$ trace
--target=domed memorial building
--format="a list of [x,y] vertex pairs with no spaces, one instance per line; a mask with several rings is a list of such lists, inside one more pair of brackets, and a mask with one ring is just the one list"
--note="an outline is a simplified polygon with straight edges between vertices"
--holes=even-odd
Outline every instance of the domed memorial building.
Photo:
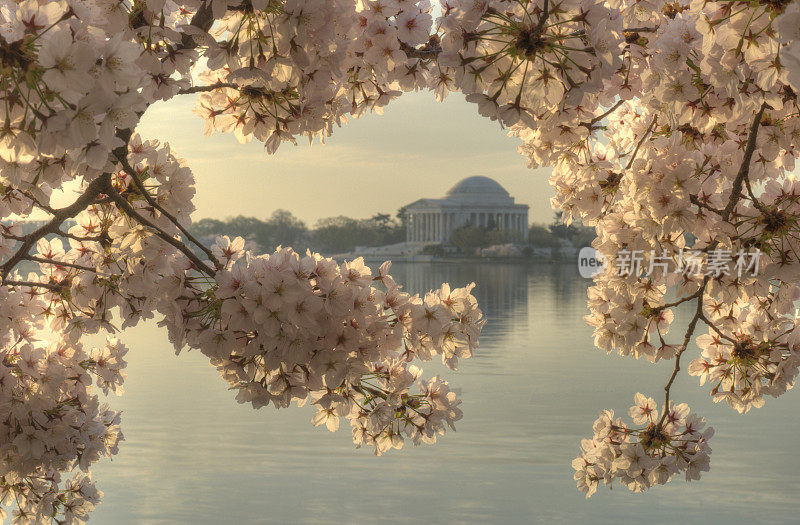
[[451,188],[442,199],[420,199],[406,206],[407,241],[415,243],[435,243],[448,244],[452,231],[467,226],[476,226],[489,229],[506,230],[519,233],[522,240],[527,237],[529,205],[516,204],[514,198],[498,183],[492,179],[484,176],[473,176],[463,179]]

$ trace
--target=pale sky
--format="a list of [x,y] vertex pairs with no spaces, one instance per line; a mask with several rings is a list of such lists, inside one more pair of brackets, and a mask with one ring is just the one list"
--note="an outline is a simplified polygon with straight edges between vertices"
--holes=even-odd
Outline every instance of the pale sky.
[[531,206],[530,221],[550,223],[553,213],[548,202],[552,192],[547,179],[550,170],[530,170],[525,165],[525,159],[516,151],[518,140],[507,136],[498,124],[478,115],[474,105],[466,103],[460,94],[452,95],[443,103],[436,102],[431,92],[405,94],[387,107],[383,115],[369,114],[338,129],[322,144],[299,140],[300,145],[283,144],[274,155],[267,155],[262,143],[239,144],[232,134],[217,134],[210,138],[203,137],[203,121],[192,112],[195,95],[187,95],[150,107],[138,129],[144,139],[155,138],[169,142],[179,157],[186,158],[197,179],[196,218],[223,218],[240,214],[264,219],[278,208],[288,209],[311,227],[318,218],[340,215],[363,218],[380,212],[394,214],[399,207],[424,197],[439,198],[460,179],[474,175],[494,177],[517,201]]

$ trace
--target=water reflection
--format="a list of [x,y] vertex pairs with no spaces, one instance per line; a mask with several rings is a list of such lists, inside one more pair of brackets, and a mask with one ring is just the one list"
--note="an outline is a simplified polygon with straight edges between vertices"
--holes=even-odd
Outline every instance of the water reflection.
[[510,321],[521,322],[527,327],[527,316],[529,287],[527,266],[504,264],[490,266],[441,263],[411,264],[398,263],[393,265],[391,272],[397,282],[401,283],[406,291],[423,295],[427,291],[438,288],[443,283],[449,283],[453,287],[461,287],[473,282],[477,284],[473,293],[485,315],[490,321],[485,327],[484,335],[490,337],[504,330],[504,325]]
[[589,434],[596,412],[603,407],[625,412],[635,391],[657,393],[668,374],[667,368],[607,355],[591,346],[591,331],[583,322],[586,282],[573,267],[556,265],[396,264],[392,273],[409,290],[423,292],[447,281],[457,287],[475,280],[475,293],[489,320],[478,353],[453,374],[434,362],[424,364],[426,377],[440,372],[462,392],[464,420],[434,447],[408,448],[376,459],[367,450],[354,450],[347,429],[333,435],[310,426],[311,409],[255,410],[238,404],[203,357],[195,352],[175,357],[163,331],[151,322],[124,334],[131,348],[126,396],[111,402],[123,411],[126,440],[114,461],[101,463],[94,474],[106,496],[92,520],[98,523],[367,523],[450,522],[495,523],[561,522],[566,523],[672,522],[776,523],[796,520],[800,459],[793,451],[800,428],[796,391],[744,417],[711,402],[692,377],[680,376],[673,393],[710,419],[719,433],[713,440],[712,472],[690,485],[679,480],[644,495],[631,495],[624,489],[601,493],[587,503],[574,487],[570,465],[580,438]]

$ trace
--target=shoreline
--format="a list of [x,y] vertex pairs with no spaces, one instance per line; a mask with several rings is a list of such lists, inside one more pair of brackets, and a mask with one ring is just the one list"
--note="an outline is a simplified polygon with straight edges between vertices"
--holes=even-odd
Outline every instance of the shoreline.
[[388,255],[384,256],[368,255],[346,254],[348,255],[332,255],[330,257],[338,261],[351,261],[361,257],[363,258],[365,263],[373,264],[388,261],[395,263],[427,264],[432,263],[458,264],[469,263],[514,264],[537,265],[547,265],[569,263],[578,260],[569,257],[557,258],[510,257],[455,256],[453,257],[438,257],[430,255],[400,256],[394,256]]

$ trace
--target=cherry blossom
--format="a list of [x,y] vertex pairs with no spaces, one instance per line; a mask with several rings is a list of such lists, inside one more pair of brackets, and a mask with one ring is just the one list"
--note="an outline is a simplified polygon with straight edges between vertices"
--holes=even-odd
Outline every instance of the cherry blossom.
[[[709,432],[687,406],[673,403],[670,389],[688,358],[687,373],[710,385],[710,395],[743,413],[792,388],[798,371],[798,333],[794,305],[800,297],[800,186],[793,172],[800,139],[800,41],[798,4],[789,1],[487,0],[343,0],[205,0],[126,2],[71,0],[0,0],[0,411],[4,412],[0,443],[0,508],[12,511],[17,522],[83,522],[102,496],[88,473],[91,463],[114,454],[121,439],[119,414],[99,403],[96,391],[121,393],[127,347],[113,338],[103,348],[85,349],[82,336],[101,333],[125,339],[118,331],[156,317],[177,351],[194,348],[205,355],[242,402],[260,406],[314,405],[312,424],[334,430],[348,420],[356,446],[366,445],[379,454],[411,444],[432,443],[462,417],[458,398],[441,377],[424,379],[417,362],[439,359],[452,369],[475,352],[484,320],[469,287],[409,295],[390,277],[388,263],[375,274],[360,260],[339,262],[286,248],[259,255],[246,251],[243,239],[219,238],[209,248],[190,234],[195,182],[190,167],[166,144],[137,135],[137,124],[152,103],[193,95],[206,134],[231,133],[241,142],[260,141],[268,154],[300,137],[323,141],[350,119],[381,110],[405,92],[430,89],[438,100],[460,91],[478,112],[506,129],[529,167],[552,167],[553,205],[566,221],[579,220],[596,228],[595,248],[608,263],[588,290],[586,319],[598,350],[672,364],[663,402],[637,394],[629,425],[603,411],[574,465],[578,487],[588,494],[614,479],[639,492],[681,474],[693,480],[709,468]],[[762,253],[757,272],[741,274],[723,254]],[[45,216],[49,222],[23,234],[23,220]],[[634,253],[644,254],[631,272],[616,271]],[[53,194],[74,195],[72,203],[56,208]]]
[[601,482],[610,487],[617,481],[634,492],[643,492],[655,485],[665,484],[679,473],[683,473],[687,481],[699,479],[701,473],[709,470],[710,448],[707,441],[715,434],[712,427],[706,427],[706,420],[690,413],[688,405],[670,403],[669,408],[660,418],[652,400],[637,392],[635,404],[630,410],[635,427],[627,424],[610,410],[602,411],[593,426],[593,438],[581,440],[581,453],[573,462],[578,489],[588,498],[596,492]]

